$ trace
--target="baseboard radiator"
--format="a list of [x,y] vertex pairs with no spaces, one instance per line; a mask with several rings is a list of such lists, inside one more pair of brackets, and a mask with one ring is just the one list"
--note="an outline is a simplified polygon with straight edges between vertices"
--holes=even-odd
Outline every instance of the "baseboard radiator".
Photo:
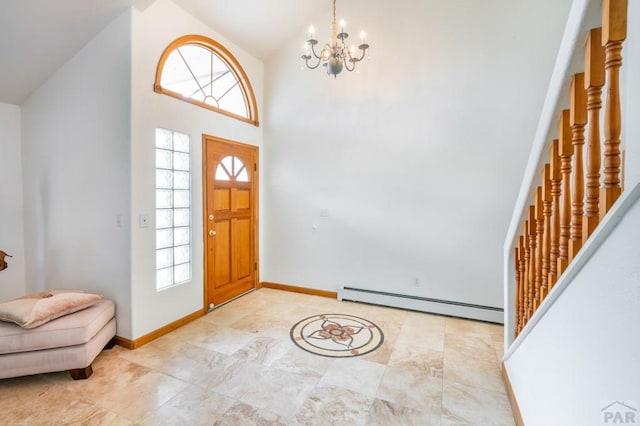
[[352,301],[399,308],[422,312],[439,314],[503,324],[504,320],[503,310],[502,308],[445,300],[386,292],[374,290],[349,287],[338,287],[338,300]]

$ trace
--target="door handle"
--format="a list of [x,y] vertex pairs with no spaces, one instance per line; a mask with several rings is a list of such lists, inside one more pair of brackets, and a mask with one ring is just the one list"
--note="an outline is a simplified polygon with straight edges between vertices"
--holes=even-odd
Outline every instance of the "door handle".
[[209,233],[209,235],[213,237],[214,235],[215,237],[216,233],[214,230],[210,230]]

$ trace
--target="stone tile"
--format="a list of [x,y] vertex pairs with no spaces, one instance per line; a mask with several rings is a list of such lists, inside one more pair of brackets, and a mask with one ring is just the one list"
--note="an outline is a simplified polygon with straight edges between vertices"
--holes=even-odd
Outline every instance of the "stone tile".
[[408,426],[435,426],[440,425],[440,415],[433,415],[429,413],[410,408],[400,406],[388,401],[377,399],[373,402],[366,424],[368,425],[385,426],[395,426],[399,425]]
[[161,373],[153,371],[137,380],[129,387],[119,388],[103,394],[96,398],[96,403],[103,407],[108,409],[135,422],[141,421],[152,412],[184,390],[188,385],[187,383]]
[[367,417],[373,402],[373,398],[347,389],[329,386],[319,386],[311,393],[295,416],[295,423],[303,425],[319,425],[317,426],[344,424],[353,425],[363,425],[367,424]]
[[411,346],[439,351],[442,351],[444,347],[445,324],[443,318],[438,316],[413,313],[406,318],[402,325],[400,333],[396,342],[396,346]]
[[164,373],[190,383],[199,383],[213,376],[219,375],[220,369],[235,362],[235,359],[228,355],[213,351],[197,346],[190,346],[183,352],[172,356],[161,365],[158,370]]
[[445,354],[448,352],[456,352],[462,355],[472,358],[477,358],[494,362],[496,361],[496,353],[492,341],[487,339],[473,336],[468,336],[453,334],[447,334],[445,338]]
[[233,302],[222,306],[206,314],[202,319],[204,321],[212,324],[229,326],[228,325],[252,314],[252,312],[248,310],[238,308]]
[[386,366],[357,358],[349,358],[347,359],[336,359],[331,365],[326,373],[322,378],[320,382],[323,386],[331,386],[340,387],[364,394],[371,397],[375,396],[385,370]]
[[289,350],[293,349],[294,345],[290,340],[282,340],[266,336],[264,337],[258,337],[254,339],[249,343],[234,353],[234,357],[241,359],[245,359],[259,362],[267,366],[269,366],[284,356]]
[[443,411],[441,425],[480,425],[511,426],[515,424],[507,396],[503,393],[490,391],[462,384],[449,382],[445,381],[443,388]]
[[308,377],[273,369],[267,369],[263,374],[253,377],[252,385],[240,399],[240,401],[260,409],[265,409],[286,418],[290,418],[294,416],[296,412],[316,386],[319,380],[318,378]]
[[164,404],[158,409],[150,413],[141,424],[150,426],[161,425],[171,426],[176,425],[206,425],[211,424],[215,421],[222,418],[227,411],[237,403],[235,400],[196,386],[191,386]]
[[256,389],[257,379],[265,374],[268,368],[261,364],[251,361],[229,358],[224,360],[221,364],[213,365],[208,374],[204,374],[199,378],[194,381],[194,384],[216,392],[234,399],[239,399],[248,392]]
[[453,334],[459,336],[470,337],[474,337],[478,339],[481,339],[489,343],[493,340],[490,330],[490,326],[488,323],[451,317],[445,317],[445,334]]
[[416,346],[408,345],[402,345],[396,347],[391,356],[388,365],[390,367],[395,367],[407,370],[413,370],[420,374],[428,375],[442,379],[443,367],[443,362],[444,356],[443,352],[429,349],[424,349]]
[[238,403],[230,408],[221,418],[213,423],[214,425],[253,426],[285,426],[289,423],[279,416],[266,410],[261,410],[244,403]]
[[409,370],[393,367],[387,367],[381,384],[377,394],[377,398],[391,402],[403,407],[411,408],[428,413],[431,417],[438,417],[441,413],[442,389],[442,379],[437,377],[425,374],[420,374],[413,370]]
[[211,326],[207,334],[201,339],[195,343],[195,345],[218,352],[226,354],[232,354],[252,341],[256,336],[251,333],[233,328],[224,326]]
[[444,378],[446,381],[460,383],[480,388],[494,391],[504,393],[505,389],[504,383],[499,366],[494,360],[488,360],[472,357],[452,351],[447,351],[444,357]]
[[272,364],[273,368],[310,377],[322,377],[327,371],[335,359],[309,353],[297,347],[293,347],[292,349],[285,353],[282,357]]
[[394,321],[379,320],[373,321],[382,331],[384,337],[382,345],[374,351],[362,356],[361,359],[385,365],[388,363],[393,351],[401,329],[401,324]]

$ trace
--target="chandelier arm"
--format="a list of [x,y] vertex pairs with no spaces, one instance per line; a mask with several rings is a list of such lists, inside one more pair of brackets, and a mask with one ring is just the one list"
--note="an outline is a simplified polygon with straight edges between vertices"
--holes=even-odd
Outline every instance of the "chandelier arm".
[[360,57],[354,60],[354,62],[358,62],[364,59],[364,58],[366,54],[366,49],[369,47],[360,47],[360,48],[362,52]]
[[[344,68],[348,71],[351,72],[355,70],[355,62],[352,61],[350,56],[352,56],[349,53],[349,61],[345,55],[343,59],[344,64]],[[349,63],[353,64],[351,68],[349,68]]]
[[[316,59],[320,59],[320,57],[315,51],[315,44],[318,44],[316,43],[309,43],[311,46],[311,51],[314,56]],[[310,39],[309,41],[311,41]]]
[[302,57],[305,59],[306,65],[309,69],[314,69],[318,68],[321,62],[320,58],[318,56],[317,59],[318,59],[317,63],[313,66],[309,65],[309,59],[311,59],[311,58],[308,54],[306,57]]

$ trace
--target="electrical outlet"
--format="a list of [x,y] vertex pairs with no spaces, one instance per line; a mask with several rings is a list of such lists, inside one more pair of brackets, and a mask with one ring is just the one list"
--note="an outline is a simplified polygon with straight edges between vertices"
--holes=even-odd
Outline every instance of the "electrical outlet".
[[419,278],[414,278],[414,285],[415,287],[419,287],[421,286],[421,282]]
[[327,209],[320,209],[320,217],[329,217],[329,210]]

